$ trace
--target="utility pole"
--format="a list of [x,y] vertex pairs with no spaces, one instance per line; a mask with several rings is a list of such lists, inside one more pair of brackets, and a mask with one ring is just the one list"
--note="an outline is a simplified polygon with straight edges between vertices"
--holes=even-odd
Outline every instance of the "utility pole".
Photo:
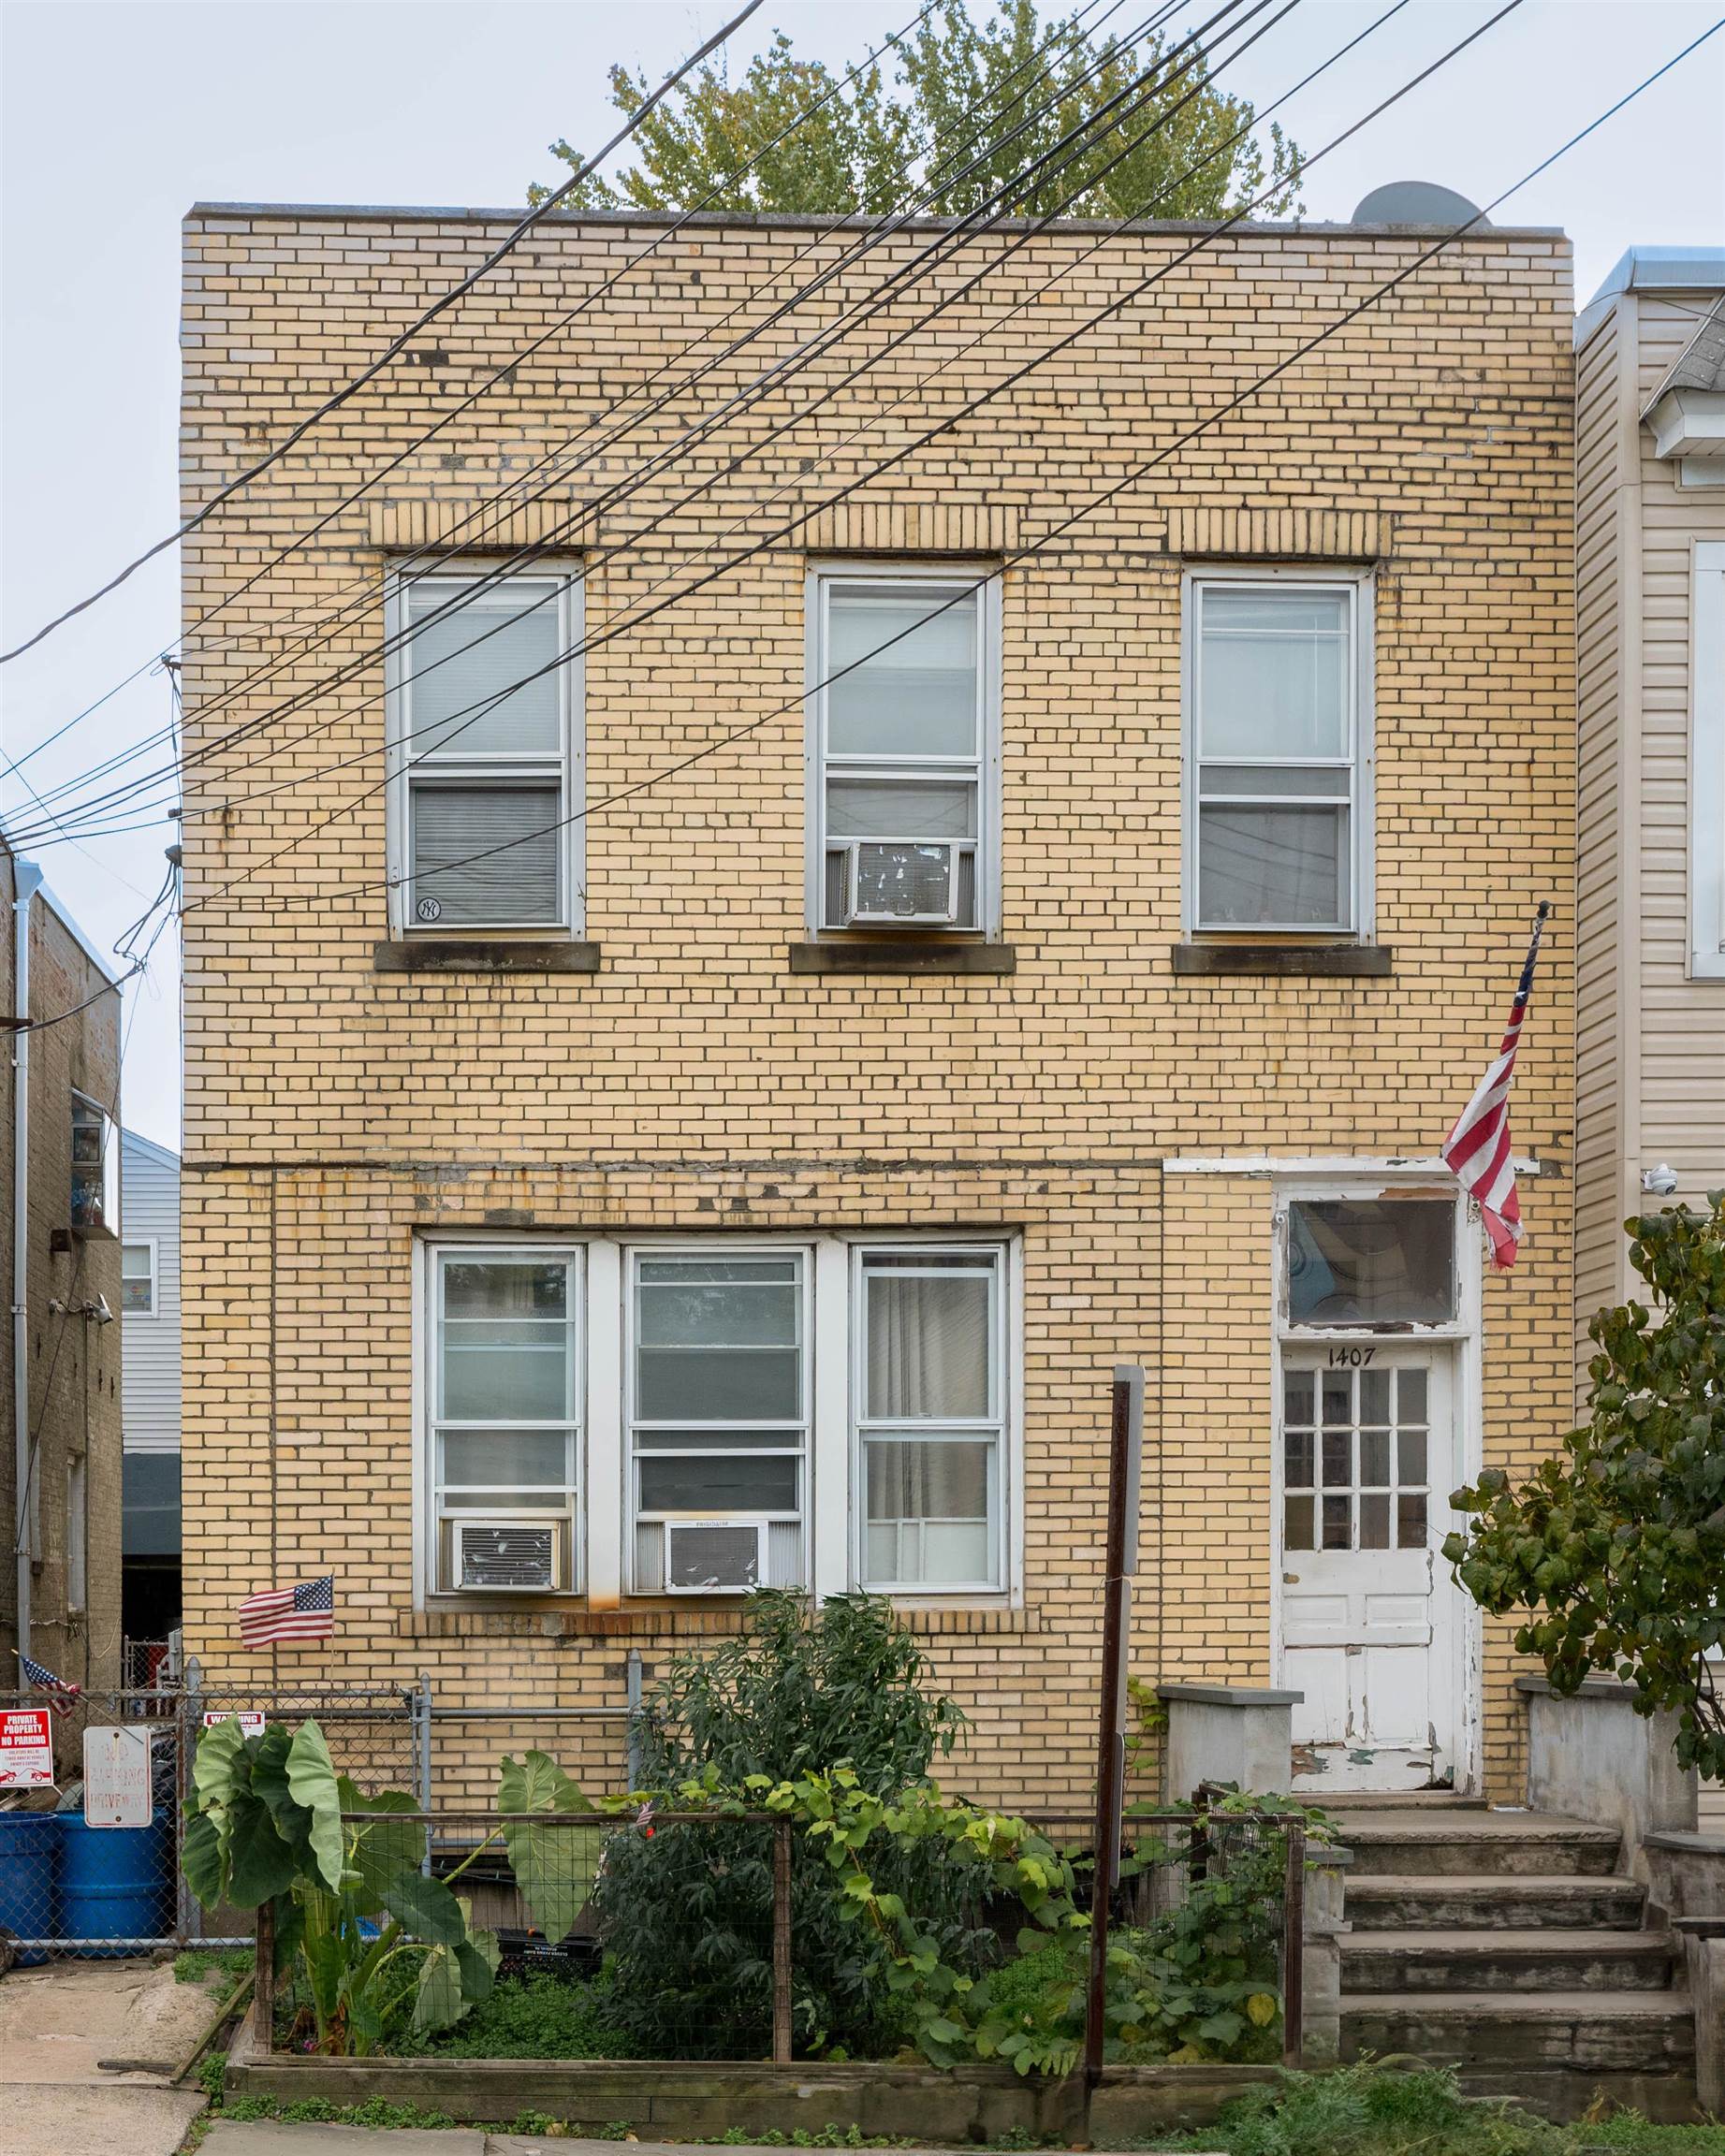
[[1085,2032],[1086,2099],[1100,2078],[1104,2056],[1109,1902],[1118,1881],[1122,1822],[1131,1580],[1137,1567],[1145,1376],[1141,1366],[1116,1366],[1112,1385],[1110,1467],[1104,1590],[1103,1663],[1101,1676],[1090,1950]]

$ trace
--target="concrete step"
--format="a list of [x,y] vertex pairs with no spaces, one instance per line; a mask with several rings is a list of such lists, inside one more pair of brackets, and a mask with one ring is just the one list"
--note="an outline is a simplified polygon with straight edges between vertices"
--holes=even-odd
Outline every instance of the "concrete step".
[[1429,2062],[1472,2067],[1562,2068],[1572,2072],[1688,2073],[1694,2057],[1693,2014],[1687,1991],[1578,1991],[1503,1995],[1490,1992],[1342,1994],[1342,2056],[1411,2054]]
[[1341,1939],[1341,1981],[1348,1994],[1575,1991],[1665,1990],[1671,1984],[1677,1955],[1671,1935],[1643,1930],[1554,1929],[1529,1930],[1365,1930]]
[[1465,1811],[1408,1811],[1342,1812],[1337,1815],[1342,1843],[1353,1851],[1356,1866],[1372,1873],[1425,1876],[1459,1873],[1604,1875],[1615,1871],[1622,1841],[1618,1831],[1547,1814]]
[[1448,1873],[1411,1877],[1363,1871],[1346,1877],[1344,1916],[1355,1931],[1446,1930],[1530,1931],[1549,1929],[1633,1930],[1641,1927],[1645,1890],[1639,1883],[1620,1877],[1559,1874]]

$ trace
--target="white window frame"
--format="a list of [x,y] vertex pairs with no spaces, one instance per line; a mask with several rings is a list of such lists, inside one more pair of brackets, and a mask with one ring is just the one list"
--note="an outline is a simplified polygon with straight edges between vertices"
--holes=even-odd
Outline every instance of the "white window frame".
[[[407,590],[427,584],[446,586],[451,593],[479,582],[490,573],[485,562],[466,569],[433,568],[413,577],[392,569],[385,593],[386,807],[389,923],[392,938],[402,939],[563,940],[581,937],[585,924],[585,818],[577,812],[585,807],[584,597],[579,565],[562,561],[542,562],[501,578],[494,589],[504,590],[519,582],[556,587],[559,649],[569,655],[558,668],[561,744],[556,757],[499,758],[436,751],[417,762],[412,751],[411,677],[407,670]],[[560,786],[559,918],[543,922],[425,923],[417,920],[412,887],[412,812],[416,777],[436,777],[476,787],[515,779],[548,782],[555,770]]]
[[[133,1237],[124,1237],[122,1242],[121,1310],[119,1314],[124,1319],[157,1318],[160,1315],[158,1239]],[[148,1259],[149,1304],[144,1309],[127,1308],[124,1304],[125,1276],[124,1272],[124,1252],[130,1249],[144,1249]]]
[[[850,1402],[851,1579],[857,1590],[929,1602],[1001,1596],[1009,1585],[1009,1527],[1014,1477],[1011,1429],[1009,1245],[1001,1239],[896,1238],[876,1236],[853,1244],[849,1321]],[[866,1391],[868,1351],[866,1260],[897,1253],[918,1256],[987,1257],[991,1261],[988,1300],[990,1413],[985,1418],[891,1419],[868,1416]],[[934,1428],[943,1435],[954,1432],[993,1441],[994,1454],[989,1479],[994,1577],[965,1581],[879,1581],[870,1579],[867,1560],[866,1445],[870,1437],[901,1437],[913,1441],[926,1440]]]
[[[417,1244],[416,1318],[421,1337],[416,1362],[416,1443],[422,1531],[416,1538],[421,1594],[455,1605],[480,1599],[479,1590],[460,1588],[442,1577],[442,1549],[445,1520],[526,1518],[563,1522],[570,1583],[557,1592],[574,1595],[583,1593],[587,1464],[587,1256],[578,1240],[537,1238],[527,1240],[494,1238],[427,1239]],[[555,1429],[568,1432],[569,1481],[561,1507],[543,1501],[545,1493],[497,1490],[494,1502],[485,1507],[447,1508],[443,1500],[448,1488],[475,1492],[490,1485],[445,1485],[438,1468],[438,1439],[444,1425],[473,1428],[472,1420],[441,1418],[438,1368],[443,1271],[449,1262],[560,1263],[568,1267],[567,1309],[573,1363],[572,1422],[511,1423],[508,1427]]]
[[[1369,942],[1375,934],[1375,594],[1372,570],[1315,565],[1218,564],[1188,566],[1181,578],[1181,621],[1183,933],[1190,939],[1238,941],[1278,938],[1333,943]],[[1350,596],[1351,648],[1349,842],[1348,852],[1352,921],[1334,926],[1297,923],[1206,924],[1199,911],[1201,594],[1205,588],[1226,585],[1284,590],[1292,586],[1347,591]],[[1209,763],[1306,765],[1321,759],[1210,758]]]
[[[416,1608],[467,1609],[482,1599],[475,1591],[439,1586],[434,1442],[437,1268],[441,1254],[507,1260],[576,1257],[581,1290],[577,1335],[579,1439],[571,1551],[572,1596],[592,1610],[618,1609],[631,1602],[634,1551],[629,1421],[629,1297],[635,1254],[767,1255],[792,1250],[804,1254],[805,1394],[809,1420],[803,1487],[803,1567],[817,1600],[855,1591],[860,1573],[855,1522],[861,1505],[853,1388],[854,1277],[857,1248],[959,1249],[997,1253],[997,1355],[1001,1360],[1001,1582],[976,1585],[908,1586],[893,1599],[911,1607],[1017,1607],[1022,1601],[1024,1452],[1022,1367],[1024,1333],[1022,1242],[1016,1231],[995,1232],[855,1231],[763,1237],[685,1233],[638,1236],[550,1235],[522,1231],[422,1233],[412,1244],[413,1590]],[[524,1608],[527,1595],[490,1597]]]
[[70,1221],[76,1210],[72,1198],[80,1165],[75,1158],[72,1146],[80,1107],[89,1111],[97,1118],[100,1134],[101,1220],[95,1224],[72,1222],[74,1232],[81,1236],[105,1236],[120,1242],[122,1222],[119,1130],[114,1118],[97,1099],[73,1086],[68,1115],[68,1180],[66,1187],[67,1216]]
[[[826,925],[826,782],[829,774],[972,778],[977,789],[977,835],[975,842],[975,925],[905,922],[904,934],[937,934],[997,942],[1001,935],[1001,604],[1000,574],[975,564],[867,559],[821,561],[811,566],[806,581],[806,827],[809,837],[806,868],[806,916],[811,936],[837,940],[881,932],[884,923],[832,927]],[[828,624],[831,593],[838,587],[889,589],[915,585],[953,588],[975,586],[978,645],[978,752],[974,758],[828,757],[826,747]]]
[[1692,978],[1725,979],[1725,541],[1698,542],[1693,548],[1691,632],[1689,663],[1691,716],[1689,787],[1690,888],[1690,970]]
[[[637,1526],[679,1522],[720,1524],[742,1517],[736,1507],[707,1509],[645,1510],[639,1504],[639,1468],[642,1457],[693,1457],[693,1452],[636,1452],[636,1435],[642,1429],[706,1427],[694,1418],[681,1418],[669,1424],[643,1420],[636,1411],[636,1292],[641,1261],[689,1259],[698,1261],[797,1257],[798,1264],[798,1420],[782,1426],[797,1440],[781,1447],[738,1447],[738,1452],[773,1458],[794,1457],[797,1461],[799,1566],[804,1587],[810,1582],[813,1500],[813,1318],[814,1250],[806,1241],[693,1237],[663,1242],[651,1240],[629,1243],[624,1251],[621,1325],[623,1501],[621,1522],[624,1575],[630,1594],[680,1595],[687,1590],[640,1589],[636,1578]],[[749,1515],[783,1524],[792,1516],[780,1510]],[[754,1428],[780,1427],[767,1418],[752,1421]],[[709,1456],[723,1448],[699,1449]]]

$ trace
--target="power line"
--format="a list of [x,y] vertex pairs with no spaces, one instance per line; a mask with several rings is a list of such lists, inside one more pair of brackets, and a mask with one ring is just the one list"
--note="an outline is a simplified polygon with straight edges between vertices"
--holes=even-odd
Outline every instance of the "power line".
[[[1643,84],[1496,199],[1493,204],[1458,226],[1366,299],[1299,346],[1284,359],[1156,454],[1134,466],[1124,478],[1058,524],[1041,539],[1002,557],[1002,567],[1032,558],[1083,519],[1092,514],[1211,427],[1218,424],[1250,397],[1254,396],[1347,325],[1396,288],[1446,246],[1462,236],[1503,200],[1528,183],[1633,97],[1658,79],[1657,74]],[[809,699],[885,650],[963,600],[990,579],[986,576],[972,581],[917,622],[754,720],[643,780],[637,781],[534,832],[523,834],[504,843],[440,865],[444,872],[509,851],[535,838],[548,837],[659,783],[755,732],[774,719],[805,705]],[[783,526],[750,552],[757,552],[778,543],[790,532],[865,485],[970,415],[982,403],[1021,379],[1096,325],[1094,317],[1030,361],[948,420],[941,422],[870,473],[848,484],[839,493]],[[1336,138],[1306,163],[1309,166],[1358,132],[1483,36],[1519,6],[1522,0],[1508,0],[1508,4]],[[345,815],[379,789],[373,786],[260,863],[232,878],[212,892],[188,902],[182,910],[187,913],[218,901],[241,883],[268,871],[275,863]],[[323,903],[334,898],[360,896],[372,891],[392,888],[402,879],[387,877],[306,898],[298,895],[273,902],[277,908],[287,903]],[[1250,203],[1146,282],[1151,283],[1250,214]],[[573,650],[555,659],[511,686],[519,688],[566,663]],[[713,571],[678,596],[684,599],[724,571]],[[1666,72],[1695,48],[1692,44],[1659,72]],[[1122,299],[1103,313],[1117,310]],[[586,643],[575,648],[587,649]]]
[[[503,580],[525,561],[541,558],[560,546],[566,545],[568,526],[615,505],[616,502],[645,484],[645,475],[637,475],[629,484],[612,489],[609,495],[602,498],[596,503],[584,505],[580,511],[537,542],[519,549],[512,559],[491,569],[473,586],[460,602],[452,601],[446,606],[439,609],[429,619],[435,621],[465,600]],[[299,692],[282,704],[228,731],[216,741],[200,745],[191,755],[188,761],[207,762],[238,740],[271,723],[279,718],[288,716],[302,704],[316,695],[327,694],[331,688],[338,686],[372,663],[375,655],[369,653],[337,670],[336,674],[313,687]],[[763,387],[770,386],[774,377],[783,372],[790,362],[784,360],[769,370],[746,390],[732,399],[730,404],[722,408],[717,414],[708,415],[695,428],[686,430],[684,436],[668,450],[658,452],[653,462],[663,468],[672,452],[687,445],[688,442],[715,424],[719,418],[728,415],[733,406],[759,395]],[[1102,168],[1101,174],[1093,173],[1086,180],[1085,186],[1092,185],[1134,148],[1144,141],[1194,95],[1198,95],[1204,84],[1201,79],[1199,85],[1175,107],[1160,114],[1157,121],[1150,127],[1136,137],[1129,138],[1124,148]],[[107,809],[110,813],[114,805],[128,794],[143,790],[168,774],[158,774],[135,781],[107,796],[99,796],[80,806],[79,813],[89,815]],[[1037,161],[1037,165],[1046,164],[1059,151],[1067,151],[1065,161],[1068,165],[1075,162],[1089,145],[1083,138],[1085,129],[1072,129],[1052,151]],[[975,285],[987,271],[975,274],[956,292],[948,295],[928,311],[912,329],[921,328],[936,314],[954,304]],[[838,321],[822,332],[814,344],[806,347],[796,357],[798,365],[807,365],[825,343],[829,345],[838,330],[849,326],[841,316]],[[1045,228],[1073,197],[1069,197],[1025,232],[1017,235],[1008,254],[1015,253],[1040,230]],[[1129,84],[1127,90],[1118,94],[1109,103],[1118,105],[1121,99],[1132,95],[1136,89],[1147,83],[1164,66],[1167,56],[1159,55],[1149,68]],[[671,516],[687,507],[688,503],[714,482],[709,481],[685,495],[646,528],[650,532]],[[490,634],[500,633],[523,616],[506,617],[495,626],[446,656],[452,657],[469,649]],[[826,401],[826,398],[855,380],[870,366],[876,364],[882,355],[876,354],[861,367],[855,369],[830,390],[819,401]],[[790,421],[771,430],[766,443],[756,445],[763,448],[788,426],[798,424],[811,407],[808,407]],[[1026,173],[1016,175],[1009,187],[998,191],[989,200],[1003,203],[1011,189],[1023,182]],[[952,245],[955,238],[954,232],[946,232],[928,249],[924,251],[925,259],[937,247]],[[331,721],[305,730],[296,738],[296,742],[305,740],[311,734],[325,730],[326,725],[336,722]],[[1206,55],[1199,52],[1174,75],[1173,80],[1177,80],[1177,74],[1200,64]],[[1234,11],[1241,0],[1232,0],[1232,5],[1223,8],[1219,16],[1211,18],[1211,22],[1202,26],[1206,29],[1222,16]],[[1249,22],[1270,4],[1270,0],[1259,0],[1259,5],[1244,19]],[[398,648],[402,638],[387,639],[385,649],[386,654]],[[1207,155],[1182,176],[1182,180],[1209,161]],[[1229,65],[1245,48],[1244,44],[1220,65]],[[643,532],[631,535],[631,543],[637,543],[647,532]],[[907,330],[892,341],[894,344],[904,341],[904,337],[913,332]],[[884,302],[876,297],[870,311],[876,311]],[[1258,201],[1278,191],[1274,183]],[[1236,131],[1235,139],[1251,130],[1249,126]],[[1187,41],[1188,45],[1195,44],[1195,37],[1203,34],[1202,30]],[[1156,84],[1159,91],[1166,88],[1168,82],[1164,80]],[[415,624],[416,633],[428,625],[423,622]],[[1134,222],[1132,217],[1121,221],[1122,226]],[[1246,43],[1255,42],[1257,36],[1263,35],[1261,31]],[[897,279],[901,280],[905,271],[897,272]],[[1176,47],[1175,51],[1184,51],[1186,47]],[[1163,18],[1170,12],[1172,8],[1163,10]],[[1034,172],[1036,168],[1034,165],[1026,171]],[[960,231],[956,237],[960,239],[966,236]],[[1095,121],[1098,115],[1091,115],[1091,122]],[[856,310],[854,306],[850,311],[854,315]],[[1133,214],[1140,216],[1144,212],[1140,211]],[[432,664],[443,663],[439,660]],[[621,550],[614,547],[611,552]],[[729,468],[735,469],[735,463]]]
[[562,186],[528,212],[492,253],[398,334],[379,356],[299,423],[262,458],[224,486],[177,528],[143,551],[112,577],[38,629],[22,644],[0,655],[0,664],[23,654],[66,622],[115,590],[146,562],[206,521],[221,503],[251,484],[315,427],[389,365],[426,327],[468,293],[634,132],[672,89],[759,8],[764,0],[745,0],[745,5],[658,85],[593,156],[583,161]]

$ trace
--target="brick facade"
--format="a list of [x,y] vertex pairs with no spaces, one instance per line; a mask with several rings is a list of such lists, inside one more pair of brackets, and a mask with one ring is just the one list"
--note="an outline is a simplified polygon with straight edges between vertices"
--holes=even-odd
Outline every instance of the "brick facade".
[[[658,235],[647,222],[546,226],[418,342],[442,362],[397,366],[200,530],[185,548],[188,619],[221,603],[306,525],[331,523],[189,643],[185,877],[184,1508],[187,1646],[219,1675],[258,1674],[237,1649],[234,1604],[265,1583],[337,1573],[338,1650],[282,1653],[283,1676],[432,1677],[448,1704],[615,1704],[629,1643],[648,1657],[733,1621],[721,1606],[415,1607],[413,1238],[431,1230],[562,1234],[1009,1231],[1022,1239],[1022,1574],[1001,1600],[915,1614],[973,1726],[951,1779],[983,1795],[1067,1804],[1090,1785],[1109,1366],[1139,1358],[1150,1374],[1136,1674],[1267,1683],[1271,1672],[1276,1158],[1428,1158],[1494,1045],[1536,899],[1559,902],[1514,1102],[1529,1237],[1514,1278],[1485,1287],[1475,1394],[1485,1458],[1530,1463],[1568,1420],[1573,761],[1569,250],[1550,233],[1479,232],[1223,424],[1003,578],[1001,901],[1009,975],[792,974],[804,921],[804,582],[811,554],[978,564],[1025,546],[1406,263],[1421,240],[1350,228],[1240,229],[1198,255],[1116,320],[840,506],[829,496],[1187,244],[1179,230],[1047,232],[885,361],[694,503],[680,498],[883,339],[879,325],[619,503],[599,498],[762,362],[755,347],[552,491],[598,511],[577,533],[590,638],[656,597],[704,547],[733,548],[807,508],[807,528],[694,598],[587,652],[587,799],[655,783],[587,819],[585,928],[596,972],[388,971],[379,614],[358,610],[332,647],[249,689],[246,674],[292,635],[284,618],[375,597],[391,549],[429,545],[566,435],[577,440],[765,280],[777,295],[854,235],[705,223],[629,266]],[[1181,575],[1196,560],[1340,562],[1369,572],[1375,599],[1376,978],[1175,974],[1181,926]],[[203,209],[186,222],[184,490],[194,508],[497,241],[501,218]],[[340,503],[611,273],[616,286],[349,508]],[[1484,1741],[1490,1789],[1513,1794],[1517,1726],[1504,1647],[1487,1641]],[[775,357],[928,241],[903,233],[767,341]],[[973,240],[888,317],[895,329],[1001,248]],[[614,1726],[559,1743],[590,1782],[621,1771]],[[493,548],[544,539],[548,510],[519,508],[490,531]],[[219,733],[302,691],[304,706],[236,746]],[[1058,270],[1061,278],[972,355],[967,341]],[[758,729],[671,778],[666,768],[760,718]],[[472,1736],[482,1757],[528,1736],[491,1723]]]

